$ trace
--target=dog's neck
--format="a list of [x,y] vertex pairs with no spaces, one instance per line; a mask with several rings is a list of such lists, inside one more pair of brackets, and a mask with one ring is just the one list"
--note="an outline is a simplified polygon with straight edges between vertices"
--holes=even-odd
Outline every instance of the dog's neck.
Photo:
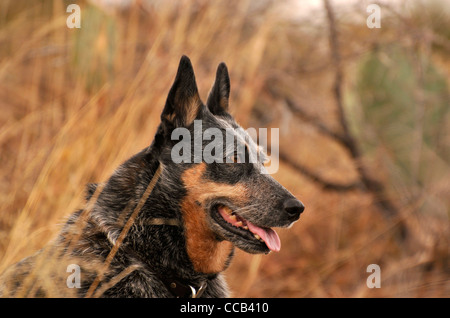
[[[234,248],[230,242],[219,240],[209,228],[205,218],[205,213],[195,200],[191,199],[185,187],[185,180],[180,180],[182,176],[177,172],[165,167],[162,163],[162,174],[137,219],[137,228],[142,229],[139,233],[131,231],[126,243],[134,248],[135,252],[155,270],[168,275],[178,275],[182,280],[200,276],[209,277],[221,272],[229,265]],[[154,155],[160,152],[154,148],[145,150],[142,156],[135,156],[135,161],[144,160],[154,168],[159,164]],[[145,176],[148,182],[153,181],[153,176]],[[149,242],[142,242],[142,235],[147,238]]]

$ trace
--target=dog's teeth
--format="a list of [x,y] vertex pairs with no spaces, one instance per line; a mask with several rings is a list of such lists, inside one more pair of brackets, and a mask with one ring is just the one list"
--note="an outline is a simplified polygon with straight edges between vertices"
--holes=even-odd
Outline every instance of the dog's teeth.
[[254,234],[254,237],[259,240],[262,238],[257,234]]
[[243,229],[248,230],[248,226],[243,226]]
[[239,222],[235,223],[235,226],[242,227],[243,224],[242,221],[237,221]]
[[237,221],[237,217],[235,215],[231,215],[230,218],[231,221],[236,222]]
[[223,207],[223,208],[227,214],[232,215],[233,213],[231,209],[227,207]]

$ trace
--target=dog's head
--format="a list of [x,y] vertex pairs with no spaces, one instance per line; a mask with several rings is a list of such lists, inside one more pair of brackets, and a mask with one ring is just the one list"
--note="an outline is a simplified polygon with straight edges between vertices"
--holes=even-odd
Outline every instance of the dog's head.
[[249,253],[266,253],[280,250],[280,239],[272,227],[288,227],[299,218],[304,209],[303,204],[268,174],[264,170],[264,162],[267,158],[262,148],[257,145],[244,129],[238,125],[228,111],[230,88],[230,82],[227,67],[223,62],[218,67],[215,80],[205,106],[200,99],[191,62],[187,57],[182,56],[177,74],[161,116],[160,141],[164,143],[159,160],[164,165],[165,177],[182,184],[185,193],[180,204],[180,208],[185,227],[188,251],[195,249],[209,239],[219,242],[227,241]]

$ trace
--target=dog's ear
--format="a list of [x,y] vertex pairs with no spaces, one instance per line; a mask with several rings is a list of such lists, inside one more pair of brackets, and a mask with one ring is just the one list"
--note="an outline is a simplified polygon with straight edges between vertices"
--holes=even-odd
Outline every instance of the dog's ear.
[[98,184],[94,183],[88,183],[86,187],[86,191],[85,198],[87,202],[89,201],[94,194],[98,186]]
[[176,77],[168,95],[165,106],[161,115],[161,121],[165,127],[169,127],[173,128],[180,127],[187,127],[193,122],[197,115],[199,110],[203,104],[200,99],[196,82],[193,68],[189,58],[183,55],[180,61]]
[[230,90],[230,81],[228,71],[226,64],[222,62],[219,65],[217,69],[215,81],[212,87],[207,100],[207,106],[211,113],[218,115],[222,114],[228,111],[229,100]]

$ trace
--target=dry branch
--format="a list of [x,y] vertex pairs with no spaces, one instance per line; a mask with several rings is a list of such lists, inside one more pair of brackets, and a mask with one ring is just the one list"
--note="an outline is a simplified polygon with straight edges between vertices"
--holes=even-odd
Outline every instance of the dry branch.
[[[324,0],[324,5],[327,15],[329,34],[330,53],[334,69],[334,79],[333,92],[338,114],[339,121],[343,132],[343,138],[344,144],[356,165],[357,170],[366,190],[374,196],[375,202],[384,216],[389,219],[400,216],[399,211],[395,205],[389,198],[386,193],[384,185],[369,174],[361,159],[361,153],[358,145],[355,139],[351,134],[348,123],[346,119],[342,96],[343,73],[339,46],[338,31],[336,23],[335,14],[329,0]],[[403,223],[400,226],[402,238],[406,235],[406,229]]]
[[307,167],[293,160],[287,155],[281,152],[279,154],[279,159],[283,161],[283,162],[302,174],[308,178],[312,181],[321,185],[325,190],[342,191],[348,191],[352,190],[361,189],[363,185],[359,182],[356,182],[345,184],[336,183],[325,179],[324,178]]

